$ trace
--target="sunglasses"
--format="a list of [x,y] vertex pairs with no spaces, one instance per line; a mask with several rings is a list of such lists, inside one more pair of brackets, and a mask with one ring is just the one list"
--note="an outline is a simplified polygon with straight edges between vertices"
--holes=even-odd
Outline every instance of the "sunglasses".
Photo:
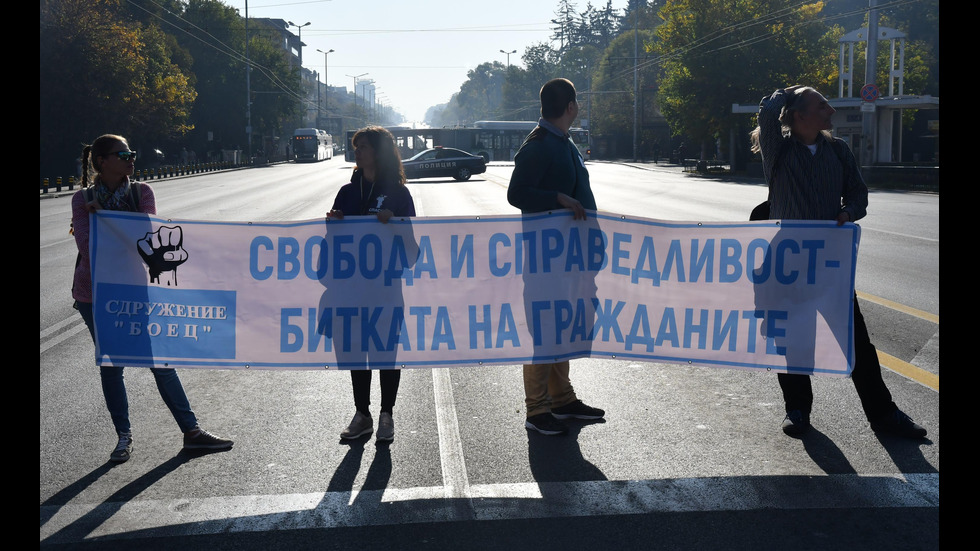
[[115,155],[124,162],[135,161],[137,157],[137,153],[132,151],[119,151],[117,152],[110,153],[107,155]]

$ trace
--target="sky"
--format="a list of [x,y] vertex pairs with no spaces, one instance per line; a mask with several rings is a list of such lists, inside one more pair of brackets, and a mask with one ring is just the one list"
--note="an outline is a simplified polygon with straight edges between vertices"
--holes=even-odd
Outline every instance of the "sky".
[[[448,101],[466,79],[467,71],[484,62],[500,61],[506,65],[508,57],[499,51],[518,51],[510,56],[511,65],[523,66],[521,58],[527,46],[550,41],[557,0],[283,0],[248,0],[248,16],[283,19],[301,25],[310,22],[301,31],[304,67],[324,75],[324,55],[316,50],[335,51],[328,55],[326,72],[328,84],[352,89],[355,75],[368,74],[357,79],[374,79],[377,98],[403,114],[409,122],[422,122],[427,108]],[[223,0],[239,10],[245,16],[245,0]],[[622,12],[629,0],[613,0],[612,7]],[[584,11],[588,1],[574,1],[578,12]],[[605,6],[605,0],[591,0],[594,6]]]

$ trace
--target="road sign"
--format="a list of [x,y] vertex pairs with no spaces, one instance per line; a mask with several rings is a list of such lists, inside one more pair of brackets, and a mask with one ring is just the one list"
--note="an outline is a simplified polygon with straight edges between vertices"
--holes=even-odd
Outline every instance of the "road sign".
[[867,84],[862,87],[860,94],[864,102],[873,102],[877,100],[880,96],[880,92],[876,85],[872,84]]

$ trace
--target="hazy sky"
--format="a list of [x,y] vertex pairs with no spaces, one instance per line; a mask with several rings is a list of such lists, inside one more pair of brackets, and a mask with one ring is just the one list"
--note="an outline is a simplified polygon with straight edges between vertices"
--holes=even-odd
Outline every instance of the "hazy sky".
[[[373,79],[377,88],[376,97],[399,111],[410,121],[421,121],[427,108],[447,101],[465,80],[467,71],[486,61],[506,62],[508,57],[499,51],[518,51],[510,56],[511,65],[522,65],[521,57],[526,47],[537,42],[549,42],[557,0],[406,0],[249,0],[248,17],[280,18],[300,25],[310,22],[302,31],[304,67],[324,74],[324,55],[316,50],[336,50],[328,56],[327,77],[330,85],[352,88],[354,79],[347,75],[369,74],[358,79]],[[224,0],[229,4],[245,15],[245,0]],[[613,0],[612,6],[622,12],[629,0]],[[577,12],[584,11],[587,1],[575,1]],[[605,6],[605,0],[592,0],[595,7]]]

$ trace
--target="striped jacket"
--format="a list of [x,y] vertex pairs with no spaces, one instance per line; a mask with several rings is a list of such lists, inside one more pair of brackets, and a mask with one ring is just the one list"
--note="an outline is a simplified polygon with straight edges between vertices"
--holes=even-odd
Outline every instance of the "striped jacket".
[[760,141],[764,173],[769,187],[770,219],[834,220],[842,210],[848,212],[853,222],[865,216],[868,202],[868,191],[854,156],[843,140],[819,136],[815,155],[805,144],[789,136],[784,136],[779,116],[786,101],[786,94],[780,89],[761,101],[759,115]]

